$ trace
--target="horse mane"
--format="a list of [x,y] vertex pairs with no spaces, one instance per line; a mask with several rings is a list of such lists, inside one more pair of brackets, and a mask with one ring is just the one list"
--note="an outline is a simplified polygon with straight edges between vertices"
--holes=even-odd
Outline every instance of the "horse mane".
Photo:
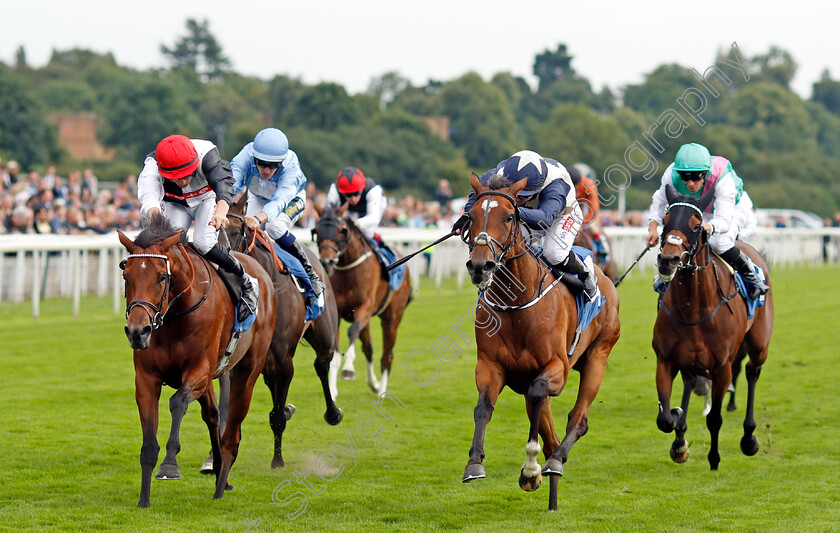
[[488,187],[492,190],[497,190],[511,187],[513,183],[503,175],[498,173],[491,175],[491,176],[486,185]]
[[[172,227],[168,219],[162,215],[155,215],[148,220],[148,224],[140,233],[135,240],[135,244],[142,248],[147,248],[152,245],[168,238],[175,234],[177,230]],[[182,232],[181,241],[185,241],[185,236]]]

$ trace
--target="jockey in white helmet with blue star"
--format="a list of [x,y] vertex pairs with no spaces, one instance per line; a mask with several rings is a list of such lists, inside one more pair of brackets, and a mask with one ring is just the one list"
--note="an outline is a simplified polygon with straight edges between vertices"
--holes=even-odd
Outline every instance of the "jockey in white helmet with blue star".
[[[599,295],[596,278],[576,254],[571,252],[572,245],[582,225],[583,215],[575,196],[575,188],[565,167],[554,159],[546,158],[531,150],[521,150],[503,161],[479,178],[481,183],[495,189],[509,186],[523,179],[528,179],[525,188],[519,192],[516,199],[520,210],[521,221],[536,234],[544,237],[543,257],[556,268],[576,275],[584,284],[584,294],[591,301]],[[476,200],[475,192],[471,191],[464,213],[453,225],[453,230],[459,234],[469,220],[467,214]]]

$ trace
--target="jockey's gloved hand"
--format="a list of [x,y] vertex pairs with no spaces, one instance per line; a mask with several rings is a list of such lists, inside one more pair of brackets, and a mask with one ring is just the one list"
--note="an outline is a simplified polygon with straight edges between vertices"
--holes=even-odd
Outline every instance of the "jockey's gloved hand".
[[452,230],[455,233],[462,233],[463,228],[468,224],[470,220],[468,215],[465,213],[460,216],[453,225]]

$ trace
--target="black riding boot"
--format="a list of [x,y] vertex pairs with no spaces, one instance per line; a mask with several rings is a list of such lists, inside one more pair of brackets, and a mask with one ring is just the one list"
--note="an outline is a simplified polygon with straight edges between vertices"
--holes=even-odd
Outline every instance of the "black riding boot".
[[721,257],[737,270],[745,282],[749,297],[752,301],[769,291],[769,287],[761,280],[757,276],[751,267],[750,263],[744,253],[736,247],[734,247],[720,255]]
[[566,261],[558,265],[562,270],[576,275],[584,284],[583,292],[586,298],[591,301],[594,300],[597,294],[597,280],[589,272],[580,258],[572,251],[570,251]]
[[257,309],[257,300],[255,290],[249,277],[245,275],[242,265],[229,249],[216,242],[212,249],[203,256],[207,259],[218,264],[221,270],[222,278],[230,290],[234,304],[240,303],[237,317],[239,322],[243,322]]
[[302,245],[296,239],[289,246],[284,246],[281,242],[282,238],[275,240],[281,247],[292,255],[301,263],[309,279],[315,295],[306,300],[307,307],[313,303],[322,293],[325,287],[311,263]]

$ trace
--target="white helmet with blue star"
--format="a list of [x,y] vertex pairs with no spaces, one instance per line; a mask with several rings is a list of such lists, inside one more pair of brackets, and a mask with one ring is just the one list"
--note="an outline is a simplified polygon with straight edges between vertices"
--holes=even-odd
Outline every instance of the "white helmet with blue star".
[[515,183],[523,179],[527,178],[527,183],[525,187],[519,194],[521,196],[530,196],[539,192],[546,178],[548,170],[546,161],[541,155],[533,151],[527,150],[523,150],[514,154],[507,159],[500,162],[497,168],[497,174],[502,175],[512,183]]

